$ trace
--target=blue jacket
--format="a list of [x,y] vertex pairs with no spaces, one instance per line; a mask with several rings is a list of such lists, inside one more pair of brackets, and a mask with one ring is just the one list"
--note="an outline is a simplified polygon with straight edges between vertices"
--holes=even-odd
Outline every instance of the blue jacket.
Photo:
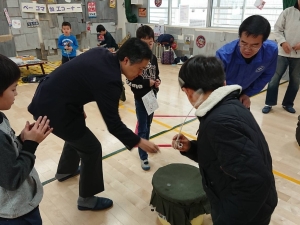
[[237,39],[225,45],[219,49],[216,53],[216,57],[220,58],[224,64],[224,68],[226,75],[226,81],[227,85],[237,84],[242,86],[242,93],[247,95],[252,96],[260,92],[271,79],[275,73],[277,63],[278,49],[277,45],[274,41],[266,40],[251,63],[247,64],[244,59],[240,52],[240,49],[238,45],[240,39]]
[[[59,36],[58,41],[58,46],[62,51],[62,56],[69,57],[75,57],[76,55],[76,51],[78,48],[78,43],[75,36],[74,35],[66,36],[63,34]],[[72,47],[72,51],[69,51],[65,50],[65,46],[68,45]]]

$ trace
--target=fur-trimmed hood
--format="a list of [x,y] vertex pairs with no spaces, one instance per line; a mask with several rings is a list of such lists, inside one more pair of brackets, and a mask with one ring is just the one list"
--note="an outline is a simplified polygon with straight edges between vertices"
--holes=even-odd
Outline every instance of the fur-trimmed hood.
[[228,95],[234,91],[239,90],[240,94],[241,93],[242,87],[238,85],[229,85],[227,86],[223,86],[213,91],[209,96],[198,108],[195,113],[196,116],[201,117],[205,116],[208,111],[209,111],[222,100]]

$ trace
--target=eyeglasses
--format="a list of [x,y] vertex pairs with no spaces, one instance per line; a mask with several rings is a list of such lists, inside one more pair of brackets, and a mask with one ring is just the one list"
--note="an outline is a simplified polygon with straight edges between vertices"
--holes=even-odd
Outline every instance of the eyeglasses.
[[253,50],[254,51],[258,51],[261,47],[261,45],[257,46],[258,45],[251,45],[244,43],[239,42],[239,47],[246,49]]
[[178,77],[179,84],[182,89],[185,84],[185,82],[181,79],[183,78]]

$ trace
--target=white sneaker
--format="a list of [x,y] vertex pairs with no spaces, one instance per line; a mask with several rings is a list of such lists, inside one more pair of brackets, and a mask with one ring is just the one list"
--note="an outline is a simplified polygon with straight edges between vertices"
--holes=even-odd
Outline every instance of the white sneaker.
[[141,160],[141,165],[142,169],[147,171],[148,170],[150,169],[150,165],[149,164],[148,159],[144,160]]
[[181,60],[180,58],[180,62],[177,63],[177,65],[183,65],[184,64]]

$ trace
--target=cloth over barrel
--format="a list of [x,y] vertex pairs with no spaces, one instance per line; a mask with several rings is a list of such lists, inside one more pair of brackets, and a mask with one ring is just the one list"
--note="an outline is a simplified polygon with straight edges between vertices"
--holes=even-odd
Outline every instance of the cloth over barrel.
[[157,170],[153,176],[152,182],[153,188],[150,203],[154,208],[155,206],[157,212],[165,216],[167,221],[172,225],[191,225],[190,221],[194,218],[202,214],[209,214],[211,211],[211,207],[202,185],[202,179],[198,168],[187,164],[178,164],[174,163],[163,167]]

